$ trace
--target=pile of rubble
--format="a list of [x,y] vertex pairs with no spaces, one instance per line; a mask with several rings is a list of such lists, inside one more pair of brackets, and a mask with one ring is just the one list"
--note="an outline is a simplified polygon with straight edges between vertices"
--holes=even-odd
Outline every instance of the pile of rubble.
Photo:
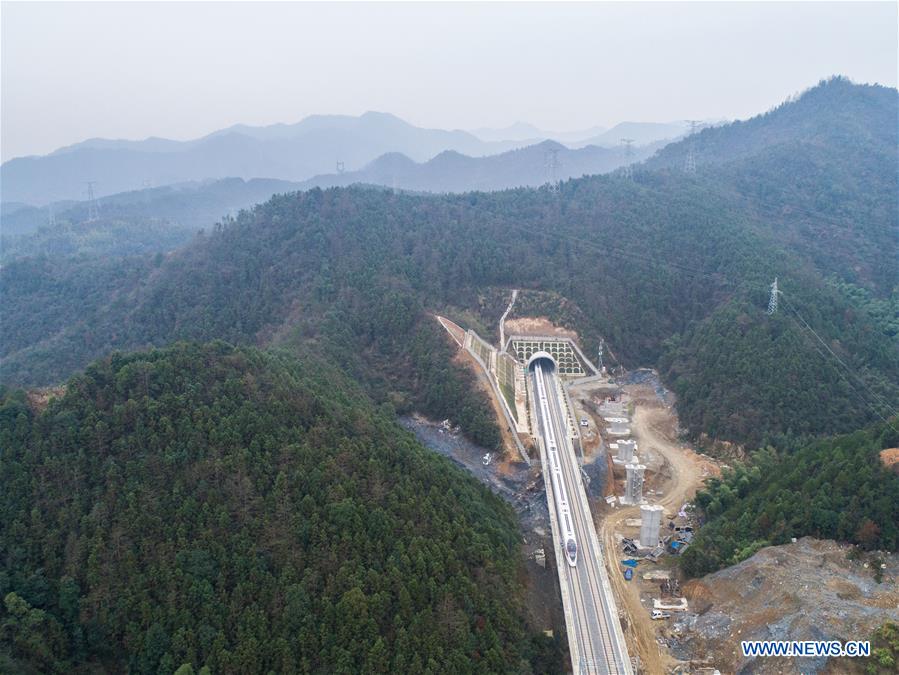
[[[875,570],[872,563],[853,559],[850,546],[808,537],[788,545],[764,548],[746,561],[686,584],[684,590],[692,610],[679,616],[671,628],[666,641],[676,658],[690,663],[712,665],[723,672],[760,673],[800,672],[805,673],[842,672],[839,662],[827,663],[827,658],[744,658],[740,649],[741,640],[868,640],[875,630],[886,621],[899,621],[899,554],[882,554]],[[877,574],[883,577],[878,584]]]

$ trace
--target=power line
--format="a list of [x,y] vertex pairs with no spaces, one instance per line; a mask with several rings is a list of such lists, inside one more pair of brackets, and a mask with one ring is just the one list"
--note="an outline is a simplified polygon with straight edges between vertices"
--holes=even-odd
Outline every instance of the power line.
[[[836,216],[831,212],[816,211],[801,206],[789,205],[759,198],[755,196],[748,196],[744,194],[736,193],[737,196],[743,199],[742,208],[753,210],[759,215],[771,215],[783,218],[799,215],[844,226],[848,221],[857,221],[857,218]],[[786,214],[781,210],[788,208],[790,212]]]
[[[832,366],[837,375],[856,393],[864,404],[893,431],[899,434],[899,429],[893,426],[889,419],[883,416],[879,409],[869,401],[865,399],[858,387],[837,368]],[[816,344],[812,343],[811,346],[822,358],[826,362],[828,361],[827,356]],[[790,316],[790,318],[797,327],[800,334],[804,336],[801,325],[794,316]],[[874,394],[865,384],[864,391]]]
[[[541,237],[571,240],[579,246],[597,249],[606,254],[616,255],[650,264],[655,267],[664,267],[694,279],[709,278],[720,284],[727,284],[735,288],[758,289],[765,288],[769,293],[768,315],[773,315],[778,310],[778,296],[782,296],[783,292],[779,290],[777,278],[768,288],[746,280],[739,283],[722,273],[712,273],[638,254],[608,245],[604,246],[592,241],[558,233],[532,230],[515,223],[507,223],[507,226]],[[864,404],[892,430],[899,432],[871,401],[888,411],[890,417],[899,416],[898,412],[874,390],[834,352],[802,316],[795,307],[784,298],[786,305],[795,315],[790,317],[797,327],[800,334],[803,334],[803,325],[838,363],[851,375],[855,376],[870,398],[863,395],[855,384],[838,368],[834,367],[840,377],[857,393]],[[819,214],[821,220],[830,220],[834,222],[846,222],[824,214]],[[815,213],[804,209],[792,207],[793,213],[802,212],[806,215],[816,215]],[[827,355],[814,344],[811,346],[827,361]],[[764,206],[766,202],[759,200],[754,200],[756,206]],[[696,122],[691,120],[691,135],[695,130]],[[798,317],[802,324],[794,318]]]
[[[803,324],[817,339],[837,362],[845,368],[849,372],[853,372],[851,368],[841,359],[809,324],[793,305],[785,298],[785,305],[801,320]],[[891,414],[899,414],[896,410],[891,410]]]
[[776,276],[774,281],[771,285],[771,290],[767,312],[768,315],[772,315],[776,313],[778,306],[778,295],[780,292],[778,289],[778,281]]
[[695,174],[696,169],[695,141],[694,137],[699,124],[701,120],[688,120],[690,127],[690,131],[688,137],[688,151],[685,160],[684,169],[687,174]]
[[[737,194],[738,197],[743,197],[743,204],[733,206],[736,209],[751,209],[756,212],[751,215],[758,216],[765,216],[765,209],[759,207],[768,207],[768,211],[767,215],[775,215],[781,217],[784,215],[779,211],[784,205],[772,201],[759,199],[755,197],[748,197],[745,195]],[[799,214],[819,220],[841,225],[846,223],[848,219],[836,217],[831,213],[815,211],[800,207],[790,206],[792,214]],[[657,264],[666,265],[670,266],[672,264],[657,261]],[[760,226],[766,224],[764,221],[759,221]],[[588,241],[579,242],[589,246]],[[728,194],[722,194],[721,197],[726,198]],[[765,291],[769,290],[766,286]]]
[[623,168],[622,174],[625,179],[630,180],[633,178],[633,147],[634,139],[630,138],[623,138],[619,140],[625,147],[625,164]]
[[[818,341],[830,355],[835,360],[843,367],[848,374],[854,375],[859,382],[875,401],[887,411],[890,417],[899,416],[899,410],[895,409],[866,383],[857,372],[848,366],[831,348],[811,326],[792,304],[784,298],[785,305],[798,317],[802,324]],[[875,412],[886,422],[888,421],[875,409]],[[838,369],[837,371],[840,375],[846,379]]]
[[664,267],[696,280],[707,279],[712,280],[720,284],[725,283],[733,284],[735,288],[748,288],[767,291],[769,287],[765,284],[756,282],[742,281],[738,283],[734,280],[720,272],[710,272],[691,266],[683,265],[636,253],[630,250],[619,248],[611,244],[606,244],[559,233],[531,229],[515,222],[507,222],[503,226],[539,237],[551,239],[563,239],[582,247],[591,248],[605,254],[609,254],[624,258],[643,262],[653,267]]
[[88,215],[87,221],[92,222],[98,220],[98,207],[94,191],[94,186],[97,181],[86,181],[87,189]]
[[555,194],[559,194],[560,190],[560,182],[557,177],[557,173],[560,166],[558,159],[558,148],[550,148],[544,154],[544,161],[547,177],[546,185],[550,193]]
[[[590,248],[602,253],[646,263],[650,267],[663,267],[695,280],[707,279],[713,281],[722,286],[728,286],[733,290],[743,289],[766,293],[770,296],[771,286],[758,281],[752,281],[744,279],[738,281],[722,272],[699,269],[691,265],[683,265],[673,262],[646,255],[642,255],[631,250],[618,247],[610,243],[598,242],[572,235],[563,234],[557,231],[548,231],[531,229],[517,222],[508,222],[503,226],[542,238],[566,240],[580,247]],[[782,295],[782,291],[778,289],[778,295]]]
[[[769,300],[769,308],[773,299],[775,312],[777,310],[777,296],[783,297],[783,292],[779,290],[776,282],[770,286],[765,286],[746,280],[739,282],[725,275],[713,274],[625,251],[603,246],[588,240],[582,240],[566,235],[530,230],[517,224],[508,223],[509,227],[542,237],[573,240],[580,245],[644,262],[650,263],[655,267],[665,267],[695,279],[712,278],[719,283],[729,283],[735,291],[740,288],[771,291],[772,296]],[[855,374],[831,349],[798,312],[784,297],[785,305],[794,313],[825,348],[850,374]],[[870,395],[884,408],[889,411],[891,417],[899,414],[875,392],[856,374],[856,376]],[[897,431],[892,425],[870,401],[862,396],[863,402],[883,421],[893,430]],[[858,393],[858,388],[837,368],[837,374]],[[826,356],[814,343],[812,347],[826,360]],[[802,326],[792,315],[791,318],[802,334]],[[643,282],[661,288],[644,278]]]

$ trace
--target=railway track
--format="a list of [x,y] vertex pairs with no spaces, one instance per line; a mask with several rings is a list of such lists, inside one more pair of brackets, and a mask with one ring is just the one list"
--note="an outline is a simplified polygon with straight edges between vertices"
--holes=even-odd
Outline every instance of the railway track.
[[[551,362],[547,359],[532,363],[533,388],[542,444],[547,460],[550,480],[546,486],[552,494],[554,519],[553,530],[557,551],[564,551],[569,537],[574,537],[577,548],[576,563],[558,561],[560,581],[566,588],[566,622],[569,626],[569,641],[574,673],[589,675],[632,675],[632,669],[609,585],[604,575],[603,561],[585,492],[581,483],[577,463],[567,430],[567,425],[561,404],[562,396]],[[559,479],[563,487],[559,490],[555,487]]]

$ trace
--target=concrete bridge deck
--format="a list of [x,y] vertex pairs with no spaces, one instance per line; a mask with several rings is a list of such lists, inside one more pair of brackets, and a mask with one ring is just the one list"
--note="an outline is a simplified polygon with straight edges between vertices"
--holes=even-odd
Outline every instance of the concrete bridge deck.
[[[560,382],[551,369],[534,369],[530,374],[532,391],[546,391],[545,404],[534,403],[535,416],[539,432],[538,437],[556,553],[557,568],[562,594],[573,672],[579,674],[615,674],[632,675],[633,672],[610,583],[604,566],[602,553],[581,479],[580,470],[562,410],[562,394]],[[547,454],[549,428],[557,444],[568,501],[578,544],[578,555],[575,567],[567,564],[561,541],[562,529],[558,517],[552,483],[547,477],[549,469]]]

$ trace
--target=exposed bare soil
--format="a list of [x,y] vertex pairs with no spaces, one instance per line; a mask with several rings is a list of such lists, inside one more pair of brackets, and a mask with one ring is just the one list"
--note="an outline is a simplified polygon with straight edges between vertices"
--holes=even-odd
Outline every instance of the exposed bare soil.
[[[631,435],[638,443],[638,456],[647,469],[644,492],[651,502],[664,505],[666,517],[672,517],[686,501],[690,501],[707,476],[719,474],[719,468],[713,460],[695,453],[691,448],[679,442],[677,419],[672,407],[661,400],[655,388],[647,383],[623,386],[624,398],[634,404],[634,413],[631,419]],[[625,581],[619,569],[619,559],[623,557],[617,535],[636,537],[637,529],[626,524],[640,519],[639,507],[631,506],[611,509],[603,502],[592,503],[597,532],[604,547],[609,575],[619,607],[627,614],[625,633],[631,651],[639,656],[642,670],[647,673],[663,673],[678,665],[678,660],[661,647],[658,641],[664,622],[651,621],[649,614],[651,595],[658,590],[656,582],[642,581],[642,575],[648,568],[641,564],[632,582]],[[588,384],[585,388],[573,388],[572,394],[580,411],[590,411],[591,429],[603,428],[603,419],[594,412],[588,400],[593,393]],[[608,493],[622,495],[623,468],[608,461],[610,467]],[[671,560],[660,563],[671,565]]]
[[440,324],[445,328],[456,343],[461,347],[464,341],[465,335],[465,331],[454,322],[447,318],[435,315],[435,317]]
[[890,449],[885,449],[880,452],[880,459],[884,466],[892,469],[895,471],[899,471],[899,448],[888,448]]
[[546,317],[519,317],[505,320],[505,332],[507,336],[512,335],[539,335],[559,337],[565,337],[578,340],[578,336],[575,331],[559,327],[554,324]]
[[50,399],[60,397],[65,394],[66,388],[63,384],[63,386],[49,387],[30,390],[26,392],[26,399],[29,407],[36,413],[40,413],[44,411],[49,403]]
[[[838,660],[744,659],[739,651],[740,639],[808,640],[813,639],[866,639],[886,620],[899,621],[899,556],[867,556],[866,560],[854,561],[848,558],[849,546],[806,538],[792,545],[764,548],[749,560],[682,586],[691,608],[667,621],[652,621],[649,617],[652,597],[659,597],[656,583],[642,580],[643,572],[669,568],[676,577],[675,558],[663,557],[658,566],[641,563],[631,583],[624,580],[617,565],[622,557],[617,535],[636,537],[639,507],[610,508],[600,502],[598,531],[607,554],[610,577],[620,607],[627,612],[626,635],[631,649],[640,657],[642,671],[649,673],[698,672],[706,666],[727,673],[847,673],[847,664]],[[625,397],[635,404],[631,422],[632,436],[637,440],[639,461],[648,466],[643,496],[665,507],[665,518],[670,517],[691,500],[706,478],[720,474],[720,464],[679,442],[677,420],[671,406],[661,401],[651,386],[631,385],[623,387]],[[886,465],[899,466],[899,451],[892,449],[882,459]],[[886,566],[881,584],[875,580],[874,568],[882,560]],[[623,470],[615,464],[617,492],[622,493]]]
[[[684,660],[695,665],[706,663],[725,673],[847,673],[851,665],[844,659],[743,658],[740,649],[740,640],[868,640],[877,627],[888,620],[899,621],[899,555],[867,556],[860,560],[851,560],[849,545],[806,537],[793,544],[764,548],[746,561],[686,584],[684,588],[692,609],[670,626],[669,639],[673,651]],[[883,578],[879,584],[874,578],[873,559],[884,561]]]

